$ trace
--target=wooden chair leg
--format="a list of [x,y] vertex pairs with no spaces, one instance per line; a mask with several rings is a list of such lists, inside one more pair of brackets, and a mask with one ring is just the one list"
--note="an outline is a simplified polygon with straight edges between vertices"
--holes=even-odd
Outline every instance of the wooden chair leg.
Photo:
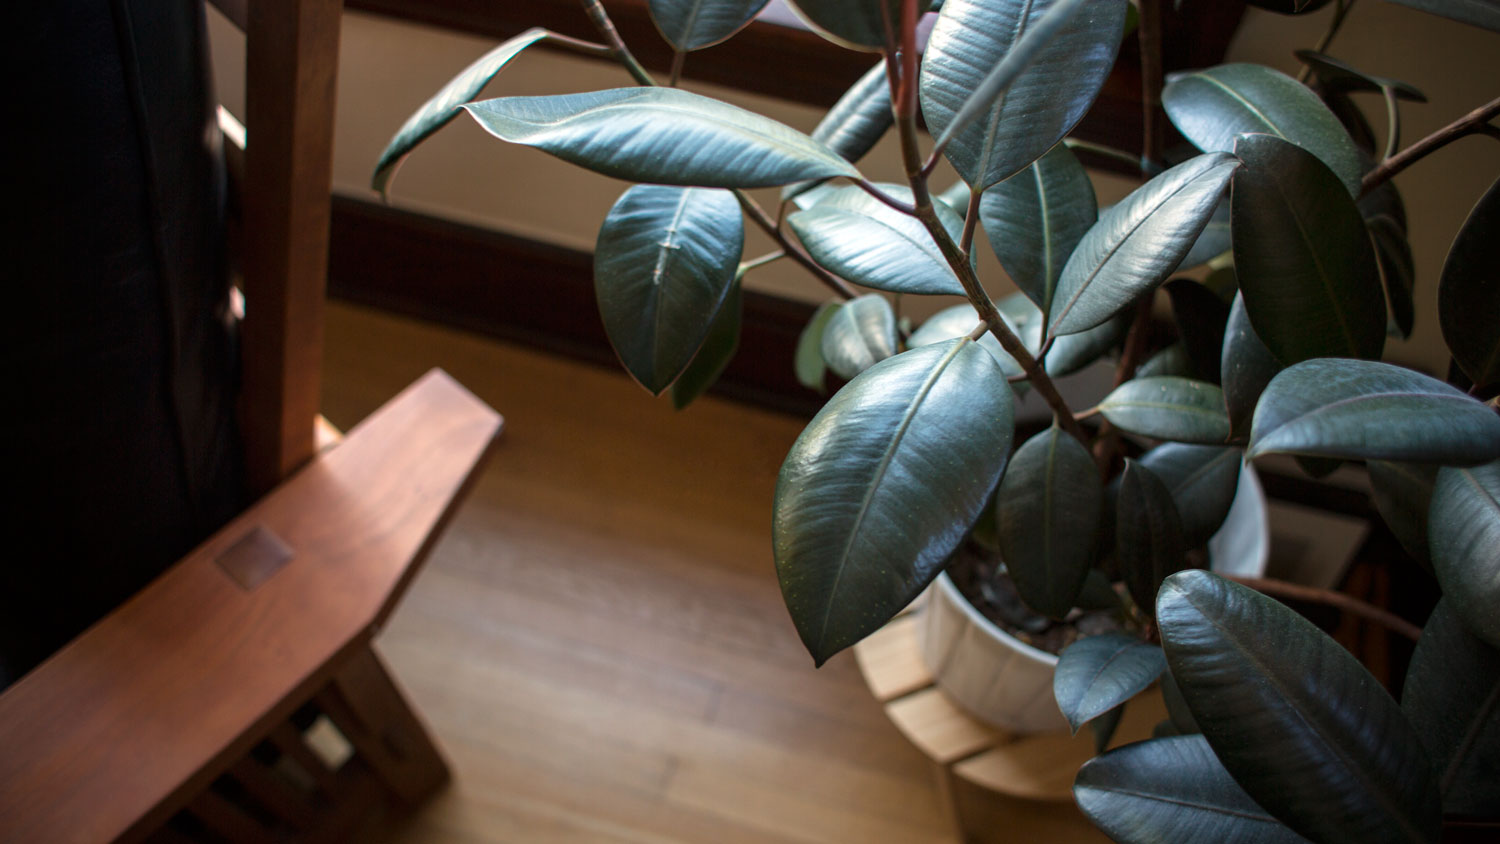
[[371,647],[367,645],[350,658],[337,672],[328,687],[317,696],[317,703],[350,742],[357,754],[381,782],[406,803],[416,805],[443,786],[450,777],[449,769],[429,734]]

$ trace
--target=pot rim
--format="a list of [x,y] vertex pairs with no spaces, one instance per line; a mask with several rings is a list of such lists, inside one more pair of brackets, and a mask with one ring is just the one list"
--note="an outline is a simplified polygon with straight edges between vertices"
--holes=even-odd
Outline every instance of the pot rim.
[[[959,607],[976,628],[1028,658],[1055,668],[1058,656],[1030,645],[1011,634],[984,615],[960,592],[945,569],[932,583],[945,599]],[[1247,461],[1242,464],[1235,505],[1240,505],[1241,494],[1249,497],[1245,504],[1252,512],[1248,518],[1256,518],[1250,541],[1251,556],[1255,562],[1248,568],[1263,576],[1269,561],[1269,527],[1264,490],[1251,464]],[[1221,570],[1210,558],[1210,571]]]

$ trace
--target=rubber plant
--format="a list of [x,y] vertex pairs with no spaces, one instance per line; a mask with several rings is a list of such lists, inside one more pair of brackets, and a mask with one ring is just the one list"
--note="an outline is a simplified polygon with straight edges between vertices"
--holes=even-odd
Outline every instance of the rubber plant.
[[[1138,633],[1080,640],[1061,654],[1056,696],[1073,725],[1110,717],[1127,698],[1161,678],[1179,704],[1157,738],[1101,754],[1079,771],[1074,792],[1084,812],[1117,841],[1438,841],[1445,825],[1490,821],[1500,814],[1500,423],[1492,396],[1500,386],[1500,186],[1490,187],[1457,235],[1438,284],[1440,325],[1455,364],[1447,381],[1379,361],[1388,335],[1411,332],[1413,275],[1404,210],[1390,177],[1462,135],[1492,134],[1500,98],[1402,148],[1398,107],[1422,93],[1336,59],[1328,49],[1353,0],[1335,0],[1334,22],[1298,80],[1262,65],[1230,64],[1161,77],[1161,0],[962,0],[789,0],[807,24],[841,45],[873,54],[873,65],[810,134],[676,86],[686,54],[732,36],[767,0],[649,0],[650,12],[677,57],[664,85],[639,65],[597,0],[581,2],[602,38],[594,44],[536,28],[507,41],[455,77],[399,130],[378,163],[373,184],[384,193],[398,164],[424,137],[462,114],[498,137],[632,183],[602,222],[594,264],[602,320],[624,366],[646,389],[685,405],[712,383],[737,348],[742,276],[774,260],[796,261],[831,292],[796,349],[799,376],[820,384],[827,368],[847,380],[797,439],[782,468],[774,502],[773,553],[787,608],[816,664],[877,630],[922,591],[988,516],[1017,591],[1040,614],[1066,617],[1089,582],[1107,581]],[[1313,472],[1343,460],[1367,465],[1381,514],[1441,585],[1443,597],[1421,635],[1399,703],[1351,655],[1275,598],[1291,588],[1273,581],[1231,582],[1186,563],[1223,518],[1244,459],[1293,454]],[[634,84],[610,90],[471,101],[504,66],[541,44],[618,60]],[[1099,93],[1125,37],[1139,39],[1145,136],[1139,156],[1069,138]],[[1075,149],[1138,163],[1142,182],[1126,199],[1101,212]],[[1113,355],[1116,387],[1087,409],[1068,406],[1053,379]],[[905,184],[872,184],[855,164],[892,128],[898,134]],[[967,299],[908,331],[885,295],[957,294]],[[1019,292],[996,301],[975,271],[975,235],[981,228]],[[1035,391],[1053,412],[1053,427],[1014,443],[1013,400],[1020,389]],[[1492,4],[1397,0],[1500,32]],[[1169,298],[1180,340],[1147,357],[1153,300]],[[1379,90],[1389,111],[1383,149],[1349,94]],[[747,259],[741,254],[746,219],[779,244],[773,254]],[[781,213],[767,213],[744,190],[781,185]],[[963,181],[938,193],[930,180],[945,159]],[[1192,148],[1164,151],[1162,112]],[[1297,14],[1325,3],[1256,0],[1274,11]],[[1380,610],[1344,598],[1339,605],[1400,627]],[[918,18],[937,11],[921,56]]]

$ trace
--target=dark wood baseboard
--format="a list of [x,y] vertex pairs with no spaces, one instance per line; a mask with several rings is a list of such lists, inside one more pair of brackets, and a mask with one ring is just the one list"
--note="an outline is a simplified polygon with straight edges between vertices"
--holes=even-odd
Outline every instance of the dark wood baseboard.
[[[331,228],[329,293],[333,296],[611,367],[620,368],[600,320],[593,295],[592,254],[346,196],[334,196]],[[800,416],[812,416],[825,399],[798,383],[792,361],[798,336],[813,312],[813,305],[746,290],[740,349],[712,392],[717,395]]]

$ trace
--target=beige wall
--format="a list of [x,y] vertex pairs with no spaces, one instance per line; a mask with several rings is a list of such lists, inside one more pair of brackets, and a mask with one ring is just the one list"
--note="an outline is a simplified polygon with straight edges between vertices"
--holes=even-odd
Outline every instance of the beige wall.
[[[626,184],[582,171],[537,151],[495,141],[468,120],[457,120],[412,155],[393,184],[393,203],[499,228],[589,249],[599,224]],[[350,12],[345,15],[339,85],[334,179],[337,191],[368,196],[369,173],[386,141],[409,113],[474,58],[492,46],[491,41]],[[1429,95],[1431,104],[1405,106],[1404,139],[1414,139],[1500,93],[1500,37],[1389,3],[1367,1],[1354,9],[1332,52],[1360,68],[1413,83]],[[1387,355],[1438,372],[1446,366],[1435,318],[1435,285],[1449,242],[1473,203],[1500,172],[1500,145],[1487,138],[1470,138],[1417,165],[1397,180],[1407,201],[1418,274],[1418,329],[1411,343],[1393,343]],[[629,85],[624,72],[602,63],[537,51],[520,56],[486,91],[489,96],[557,93]],[[1329,12],[1291,18],[1250,10],[1232,47],[1230,59],[1261,62],[1295,73],[1294,48],[1316,42]],[[223,99],[234,110],[242,98],[242,49],[226,23],[214,18],[215,64]],[[815,109],[709,86],[689,86],[810,131],[820,116]],[[822,299],[822,289],[794,267],[782,262],[750,275],[751,287],[811,300]],[[899,178],[894,145],[889,138],[860,165],[875,180]],[[1114,201],[1130,186],[1123,179],[1100,179],[1101,201]],[[770,243],[757,232],[747,240],[746,257],[767,251]],[[985,278],[1002,277],[987,250],[983,249]],[[1378,97],[1363,103],[1381,125]],[[1002,279],[992,287],[997,295],[1009,286]],[[763,204],[774,206],[773,191],[764,193]]]

